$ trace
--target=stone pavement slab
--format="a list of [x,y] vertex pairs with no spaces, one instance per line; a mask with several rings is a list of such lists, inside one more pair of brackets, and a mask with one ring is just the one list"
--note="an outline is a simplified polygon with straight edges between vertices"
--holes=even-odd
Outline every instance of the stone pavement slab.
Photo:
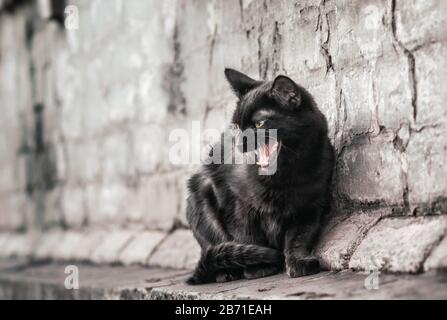
[[34,265],[21,261],[0,261],[0,299],[131,299],[135,300],[148,299],[154,300],[161,299],[319,299],[447,299],[447,276],[442,273],[429,273],[413,275],[379,274],[378,289],[367,289],[365,285],[368,274],[349,271],[333,272],[324,272],[311,276],[291,279],[282,274],[255,280],[240,280],[226,283],[195,286],[186,285],[185,281],[191,271],[162,268],[145,268],[141,266],[104,266],[85,264],[78,264],[79,276],[79,290],[67,290],[64,285],[67,274],[64,272],[67,264],[55,263],[42,263]]

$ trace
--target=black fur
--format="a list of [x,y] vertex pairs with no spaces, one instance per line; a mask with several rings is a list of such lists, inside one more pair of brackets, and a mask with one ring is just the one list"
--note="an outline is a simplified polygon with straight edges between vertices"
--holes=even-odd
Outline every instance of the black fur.
[[[281,146],[277,160],[277,169],[275,174],[268,176],[258,174],[257,164],[232,165],[211,163],[205,166],[189,180],[189,194],[187,206],[187,218],[192,230],[202,249],[202,255],[192,277],[187,281],[191,284],[232,280],[244,277],[249,279],[273,274],[285,269],[291,277],[308,275],[319,271],[319,262],[311,253],[313,242],[319,230],[321,216],[330,209],[330,185],[334,160],[334,152],[327,135],[327,123],[325,117],[318,109],[311,95],[304,89],[285,76],[279,76],[273,81],[256,81],[234,70],[226,69],[225,74],[233,89],[239,98],[232,122],[242,130],[253,128],[256,121],[265,120],[264,129],[278,129],[277,136]],[[219,148],[224,140],[224,135],[221,142],[213,146],[210,156]]]

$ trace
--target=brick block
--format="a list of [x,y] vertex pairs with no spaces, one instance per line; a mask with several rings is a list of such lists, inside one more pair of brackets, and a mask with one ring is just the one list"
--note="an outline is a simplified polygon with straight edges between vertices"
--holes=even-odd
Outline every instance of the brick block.
[[107,233],[101,242],[95,249],[90,256],[90,260],[96,263],[114,263],[118,261],[118,258],[123,249],[127,246],[134,236],[135,232],[130,230],[113,230]]
[[[0,165],[3,169],[0,173],[0,195],[16,192],[21,192],[25,190],[26,180],[26,160],[25,156],[15,156],[15,154],[19,149],[18,141],[10,136],[14,135],[19,135],[19,133],[9,128],[4,128],[5,131],[8,131],[0,142],[0,152],[4,153],[0,157]],[[9,153],[6,157],[5,155]]]
[[374,127],[375,113],[376,108],[374,99],[373,84],[374,78],[372,71],[369,67],[363,66],[363,67],[347,70],[343,75],[341,81],[341,89],[343,93],[342,98],[342,103],[345,109],[345,122],[343,126],[344,133],[356,135],[371,132],[379,129]]
[[171,229],[179,212],[181,197],[178,188],[178,183],[180,176],[177,174],[166,174],[143,179],[139,187],[139,198],[141,202],[141,206],[142,220],[145,226],[151,229],[167,230]]
[[309,91],[313,96],[318,107],[326,117],[328,124],[329,136],[332,141],[336,140],[335,134],[340,121],[338,113],[339,113],[337,104],[339,93],[337,90],[336,84],[335,73],[330,73],[325,79],[324,81],[318,81],[318,84],[316,86],[309,88]]
[[377,269],[394,272],[408,272],[415,273],[421,271],[422,266],[426,257],[434,247],[447,232],[447,217],[443,217],[395,218],[384,219],[371,229],[355,251],[349,263],[350,268],[359,270],[370,270]]
[[371,212],[357,212],[351,215],[335,216],[326,223],[321,233],[321,236],[315,248],[315,254],[319,257],[321,265],[325,268],[331,270],[342,270],[348,267],[349,260],[354,251],[366,235],[370,228],[376,224],[382,216],[387,215],[389,210],[375,210]]
[[5,230],[11,230],[11,231],[23,228],[26,224],[26,216],[29,209],[29,201],[24,193],[17,193],[13,193],[5,194],[0,197],[0,206],[2,209],[0,213],[0,229]]
[[132,130],[133,155],[135,156],[134,163],[135,169],[142,173],[151,173],[162,166],[165,166],[167,161],[168,131],[161,127],[154,125],[149,125],[147,126],[135,126]]
[[387,128],[397,130],[403,123],[410,123],[413,119],[413,114],[411,84],[409,80],[409,70],[408,59],[404,56],[400,56],[388,54],[386,58],[378,60],[373,74],[374,78],[375,100],[377,104],[377,116],[379,124]]
[[[276,39],[280,44],[281,51],[280,52],[283,65],[287,70],[288,74],[296,75],[298,81],[305,81],[309,74],[317,72],[321,74],[326,73],[326,60],[322,48],[323,43],[329,40],[328,21],[323,8],[316,5],[310,1],[302,1],[294,3],[288,2],[270,3],[276,8],[269,8],[268,10],[275,10],[283,24],[279,24],[278,29],[280,40]],[[271,32],[274,28],[268,25],[267,32]],[[272,44],[267,43],[265,50]],[[272,63],[281,63],[273,60]],[[295,31],[300,29],[300,33]]]
[[[131,173],[132,163],[133,160],[131,155],[131,136],[126,132],[120,132],[116,133],[110,134],[100,141],[101,147],[101,158],[102,182],[108,184],[120,181]],[[143,148],[140,144],[138,147]]]
[[[409,197],[411,207],[421,213],[445,213],[445,199],[447,195],[447,168],[445,164],[445,159],[447,159],[447,142],[445,138],[447,131],[441,128],[427,128],[422,131],[412,134],[407,148]],[[435,203],[439,200],[439,206]]]
[[193,236],[190,230],[179,229],[167,237],[152,255],[149,259],[148,264],[152,266],[157,266],[181,269],[184,268],[190,269],[194,268],[200,257],[200,247],[199,245]]
[[102,184],[89,184],[86,188],[86,195],[88,218],[89,223],[94,226],[113,225],[119,225],[124,224],[127,218],[127,211],[129,206],[129,200],[132,194],[130,189],[126,187],[123,183],[116,182],[116,183],[106,185]]
[[[202,8],[198,8],[196,15],[199,17],[205,15],[206,22],[203,26],[204,33],[200,36],[205,36],[206,42],[200,42],[206,45],[202,48],[200,44],[195,51],[190,53],[191,59],[194,59],[194,66],[200,63],[198,58],[202,57],[208,62],[207,83],[207,98],[219,96],[224,93],[230,91],[227,81],[223,75],[224,69],[226,67],[234,68],[242,71],[256,78],[260,77],[258,64],[262,55],[263,39],[261,39],[261,33],[266,38],[271,39],[272,30],[265,28],[263,32],[259,32],[259,21],[250,21],[250,12],[244,13],[239,6],[226,1],[207,2],[205,11],[201,12]],[[263,21],[269,21],[273,22],[268,16]],[[190,33],[195,33],[194,29],[190,28]],[[189,96],[192,96],[193,92],[189,91]],[[188,25],[189,19],[184,19]],[[233,23],[228,23],[228,21],[233,21]],[[196,59],[192,55],[197,55]],[[187,65],[185,70],[189,70]],[[189,77],[187,73],[185,77]]]
[[446,36],[445,27],[447,23],[447,5],[445,1],[441,0],[430,0],[426,1],[414,0],[397,0],[395,9],[396,29],[397,38],[409,49],[413,49],[417,46],[434,41],[445,40]]
[[2,239],[2,246],[0,250],[0,256],[7,257],[29,258],[34,252],[35,248],[41,234],[35,233],[9,233]]
[[61,75],[61,79],[71,84],[69,86],[65,86],[63,90],[60,94],[62,98],[61,103],[61,129],[64,136],[68,139],[80,139],[83,135],[83,114],[80,110],[80,106],[83,106],[82,83],[81,75],[76,68],[77,67],[72,60],[68,65],[68,70]]
[[395,150],[392,143],[384,141],[378,141],[373,143],[357,144],[345,148],[338,160],[337,167],[337,175],[336,179],[338,192],[350,199],[363,202],[372,202],[377,201],[389,204],[401,204],[403,200],[404,181],[402,172],[399,152]]
[[166,236],[165,232],[151,231],[143,231],[134,235],[134,236],[125,248],[120,252],[118,260],[125,265],[136,264],[145,264],[150,255],[154,250]]
[[118,84],[112,87],[110,92],[105,98],[105,102],[108,108],[107,112],[108,118],[107,125],[113,125],[114,123],[118,123],[134,119],[136,115],[135,103],[136,95],[136,87],[134,83],[129,83],[127,84]]
[[447,122],[447,109],[444,102],[447,100],[447,91],[444,84],[447,80],[447,59],[444,58],[447,56],[447,47],[446,43],[438,43],[420,49],[414,53],[415,63],[415,76],[417,87],[417,114],[416,123],[423,125],[430,125]]
[[369,60],[370,61],[384,55],[393,49],[393,39],[391,29],[391,20],[388,14],[388,2],[384,0],[378,1],[372,0],[359,2],[351,0],[337,1],[332,9],[328,14],[329,22],[329,28],[331,32],[331,39],[329,47],[329,51],[332,55],[334,63],[338,66],[352,65],[361,61]]
[[42,196],[42,202],[44,202],[44,206],[41,208],[37,208],[37,210],[42,210],[43,219],[43,223],[45,227],[55,227],[60,226],[62,219],[61,203],[62,197],[62,186],[55,186],[57,187],[45,193],[42,193],[41,198]]
[[52,254],[54,249],[58,246],[63,239],[65,233],[60,229],[53,229],[45,231],[42,235],[39,240],[35,251],[32,256],[37,259],[48,259],[53,258]]
[[[122,20],[122,1],[120,0],[106,1],[108,0],[97,0],[92,3],[90,9],[91,17],[90,15],[91,22],[91,26],[96,25],[98,26],[92,30],[91,29],[91,34],[95,42],[99,43],[102,40],[107,37],[110,37],[119,27]],[[90,26],[81,26],[84,28],[88,28]]]
[[67,226],[73,228],[77,228],[82,227],[87,217],[87,211],[86,205],[85,192],[84,188],[78,187],[65,187],[62,192],[61,206],[63,215],[63,220]]
[[138,123],[151,124],[161,124],[165,122],[168,114],[167,106],[169,102],[167,97],[164,91],[159,89],[162,88],[165,75],[160,66],[151,66],[137,77],[137,91],[135,100]]
[[192,1],[190,4],[178,2],[178,10],[184,13],[177,16],[176,20],[178,24],[178,34],[177,36],[179,41],[182,45],[182,53],[186,56],[192,52],[205,49],[209,43],[209,37],[214,30],[214,26],[219,22],[219,16],[216,16],[216,3],[208,3],[201,1]]
[[[82,137],[97,137],[111,129],[119,121],[125,119],[130,118],[134,111],[133,107],[128,105],[132,97],[126,89],[121,86],[119,89],[113,85],[115,80],[111,79],[110,69],[110,63],[103,55],[112,53],[99,51],[97,56],[88,61],[83,60],[74,60],[73,64],[79,65],[83,65],[85,69],[82,80],[82,106],[80,106],[82,115]],[[110,101],[111,96],[116,92],[121,93],[120,99],[114,104]],[[116,103],[123,103],[121,111]]]
[[[216,92],[226,85],[223,72],[225,68],[221,65],[225,62],[220,60],[218,55],[219,51],[210,52],[209,50],[197,50],[182,58],[183,78],[181,85],[181,93],[183,94],[186,109],[191,118],[195,120],[202,120],[208,106],[214,107],[209,101],[213,95],[211,90],[215,90]],[[209,68],[213,68],[217,74],[221,76],[221,81],[211,84],[209,79],[213,76],[208,72]],[[206,82],[207,86],[203,86],[193,79],[199,79],[199,78]],[[209,67],[209,63],[204,63],[204,61],[211,61],[210,53],[216,60],[212,61],[213,65]],[[220,47],[214,49],[220,51]]]
[[77,230],[71,230],[64,232],[63,236],[59,243],[51,250],[50,256],[57,260],[90,261],[91,254],[95,251],[105,238],[108,233],[106,231],[97,229],[93,229],[89,230],[85,230],[81,231]]
[[102,174],[102,162],[101,145],[96,139],[79,143],[67,143],[66,147],[68,162],[68,173],[67,182],[72,185],[81,184],[98,180]]

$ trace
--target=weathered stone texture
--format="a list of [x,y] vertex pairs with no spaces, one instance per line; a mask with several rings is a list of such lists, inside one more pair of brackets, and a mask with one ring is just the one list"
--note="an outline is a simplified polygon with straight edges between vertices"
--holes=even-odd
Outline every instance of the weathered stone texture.
[[379,125],[394,130],[398,129],[403,125],[411,122],[413,118],[412,94],[411,83],[409,77],[410,68],[406,57],[393,54],[387,54],[387,56],[378,60],[373,74],[374,82],[373,86],[374,102],[377,107],[377,112],[376,117]]
[[135,264],[146,264],[148,259],[151,254],[157,247],[166,236],[166,234],[162,232],[152,231],[143,231],[135,235],[128,244],[121,252],[118,259],[120,262],[126,265]]
[[90,260],[92,254],[101,243],[107,234],[104,230],[83,230],[85,231],[71,230],[73,231],[64,232],[62,239],[59,240],[58,244],[53,247],[50,254],[50,257],[61,260],[69,260],[86,261]]
[[444,162],[447,158],[447,132],[445,129],[431,128],[427,128],[419,132],[413,132],[407,148],[408,160],[408,170],[409,200],[412,207],[420,213],[428,212],[429,213],[440,213],[445,214],[446,205],[445,202],[447,191],[447,167]]
[[374,127],[373,118],[375,110],[375,106],[373,92],[373,76],[371,71],[368,67],[364,66],[360,68],[351,69],[344,73],[341,84],[344,99],[343,101],[346,111],[346,115],[345,128],[354,135],[357,135],[374,131]]
[[362,202],[385,202],[390,205],[403,203],[403,192],[404,184],[399,152],[394,147],[387,137],[381,137],[376,141],[367,141],[356,143],[345,148],[338,159],[337,168],[338,175],[336,179],[339,193],[348,199],[355,200]]
[[325,81],[320,82],[313,86],[309,87],[309,91],[315,98],[315,100],[321,110],[327,119],[329,132],[329,136],[331,140],[334,144],[336,148],[340,148],[340,141],[337,140],[342,133],[343,132],[339,132],[338,124],[340,123],[340,119],[342,115],[339,109],[340,105],[337,105],[340,93],[337,89],[337,84],[336,75],[332,72],[326,77]]
[[447,44],[445,43],[436,43],[422,48],[414,53],[415,63],[415,75],[417,86],[417,123],[424,125],[432,125],[446,122],[447,118],[447,109],[445,105],[447,98],[447,91],[444,84],[447,80],[447,50]]
[[141,218],[143,223],[149,228],[154,229],[168,230],[172,228],[176,217],[179,211],[181,198],[177,185],[179,176],[176,174],[166,174],[157,177],[153,177],[143,180],[138,191],[140,203],[140,209],[142,212]]
[[132,240],[135,232],[130,230],[115,230],[110,232],[105,236],[101,242],[95,249],[89,258],[92,261],[96,263],[114,263],[118,262],[119,256],[122,251]]
[[139,300],[212,299],[230,299],[234,300],[245,299],[267,300],[278,299],[286,300],[333,299],[378,299],[382,300],[405,299],[415,300],[434,299],[445,299],[447,295],[447,288],[442,278],[435,275],[406,275],[380,274],[378,290],[367,290],[364,285],[367,275],[362,273],[346,271],[340,272],[326,272],[306,277],[290,278],[284,273],[264,278],[241,282],[237,281],[191,286],[184,283],[191,271],[143,267],[139,266],[98,266],[86,264],[77,264],[80,274],[80,290],[67,290],[64,286],[66,264],[56,263],[48,263],[35,266],[19,260],[1,260],[0,262],[0,299],[63,300],[117,300]]
[[124,225],[126,220],[126,211],[129,205],[129,198],[130,190],[124,185],[120,183],[115,183],[111,184],[90,184],[86,187],[87,199],[88,221],[93,225]]
[[[62,237],[59,242],[54,245],[49,256],[55,259],[60,260],[76,260],[77,258],[75,252],[79,250],[85,251],[87,257],[87,251],[90,250],[90,252],[93,248],[82,247],[80,246],[84,240],[86,236],[85,232],[73,230],[75,231],[64,232]],[[43,247],[41,250],[45,251]],[[46,246],[45,242],[43,245]]]
[[350,268],[358,270],[372,270],[377,269],[394,272],[411,272],[413,273],[421,271],[424,261],[433,248],[437,244],[447,231],[447,219],[445,216],[442,217],[408,218],[390,218],[382,220],[375,226],[370,231],[360,244],[354,253],[349,263]]
[[148,265],[175,268],[180,268],[193,269],[198,261],[200,256],[200,248],[197,242],[189,230],[179,229],[167,237],[148,260]]
[[15,193],[5,194],[0,197],[0,207],[2,211],[0,214],[0,229],[7,230],[18,230],[24,227],[27,222],[27,215],[30,209],[25,194]]
[[396,28],[396,33],[398,38],[405,46],[411,50],[418,46],[437,41],[446,40],[446,34],[447,14],[446,16],[447,5],[445,1],[441,0],[431,0],[427,1],[415,0],[396,0],[395,10]]
[[356,64],[363,61],[374,60],[381,56],[385,56],[392,48],[391,18],[390,14],[389,1],[382,0],[360,1],[344,0],[340,1],[328,2],[331,9],[327,15],[329,22],[329,26],[331,39],[329,47],[329,51],[332,55],[334,64],[341,66]]
[[0,249],[0,256],[5,257],[24,257],[28,258],[34,254],[34,250],[36,246],[39,234],[31,233],[4,233],[0,239],[1,248]]
[[426,260],[424,264],[424,270],[426,271],[434,269],[447,269],[447,237],[444,237],[444,238],[432,251]]
[[66,225],[73,228],[79,228],[83,226],[86,222],[87,217],[86,198],[85,192],[84,188],[78,187],[72,188],[64,188],[62,197],[61,201],[62,201],[61,209],[63,214],[63,220]]
[[64,237],[64,231],[57,229],[47,231],[44,235],[43,234],[40,238],[38,242],[37,247],[33,255],[34,258],[39,259],[50,259],[54,257],[53,252],[54,248],[58,246]]
[[322,266],[327,269],[332,270],[341,270],[347,268],[350,258],[357,247],[366,235],[370,228],[374,226],[379,220],[383,216],[388,214],[387,210],[376,210],[366,213],[357,213],[352,215],[338,216],[334,216],[326,223],[324,228],[321,233],[322,234],[315,249],[315,253],[319,258]]
[[[192,121],[199,121],[201,129],[224,129],[229,123],[237,99],[231,91],[223,74],[224,67],[239,69],[255,78],[272,79],[280,73],[290,76],[310,91],[328,121],[329,136],[336,150],[334,207],[341,209],[325,229],[317,250],[324,266],[339,269],[346,267],[352,252],[359,268],[370,264],[365,241],[356,249],[363,236],[375,238],[380,229],[385,243],[401,240],[398,254],[387,268],[394,271],[413,271],[420,267],[423,251],[434,241],[427,226],[431,220],[410,220],[397,228],[398,234],[383,219],[368,235],[368,230],[388,211],[398,214],[447,214],[446,134],[447,130],[446,95],[446,2],[441,0],[320,1],[207,1],[71,0],[79,8],[79,30],[72,30],[34,14],[32,6],[25,4],[10,13],[0,10],[0,199],[0,232],[45,231],[37,243],[36,257],[83,260],[90,259],[100,262],[147,263],[173,267],[192,267],[198,258],[198,246],[188,230],[176,230],[162,242],[163,235],[179,227],[186,227],[186,180],[197,166],[190,156],[187,163],[172,163],[170,134],[175,129],[184,129],[189,135],[184,149],[191,154],[197,146],[192,136]],[[26,237],[19,236],[17,246],[7,250],[12,254],[29,254]],[[404,241],[418,242],[412,231],[424,239],[425,246],[403,245]],[[106,230],[122,230],[117,234],[109,233],[110,243],[102,242]],[[210,142],[204,137],[198,138],[201,148]],[[437,229],[439,238],[444,229]]]

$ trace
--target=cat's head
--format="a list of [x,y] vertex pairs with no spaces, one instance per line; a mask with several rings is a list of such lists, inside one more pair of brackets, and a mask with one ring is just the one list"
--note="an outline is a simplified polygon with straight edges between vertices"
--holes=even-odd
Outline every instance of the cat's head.
[[[279,75],[272,81],[257,81],[233,69],[225,69],[225,75],[235,93],[239,99],[231,121],[242,131],[251,130],[255,132],[260,129],[265,129],[265,133],[270,129],[276,129],[275,141],[267,134],[266,144],[256,144],[258,150],[255,150],[258,158],[258,165],[264,165],[270,161],[270,157],[276,157],[282,153],[295,152],[303,139],[303,135],[312,132],[312,126],[319,126],[318,118],[322,115],[317,108],[311,95],[304,89],[287,76]],[[249,151],[246,146],[244,144],[244,151]]]

